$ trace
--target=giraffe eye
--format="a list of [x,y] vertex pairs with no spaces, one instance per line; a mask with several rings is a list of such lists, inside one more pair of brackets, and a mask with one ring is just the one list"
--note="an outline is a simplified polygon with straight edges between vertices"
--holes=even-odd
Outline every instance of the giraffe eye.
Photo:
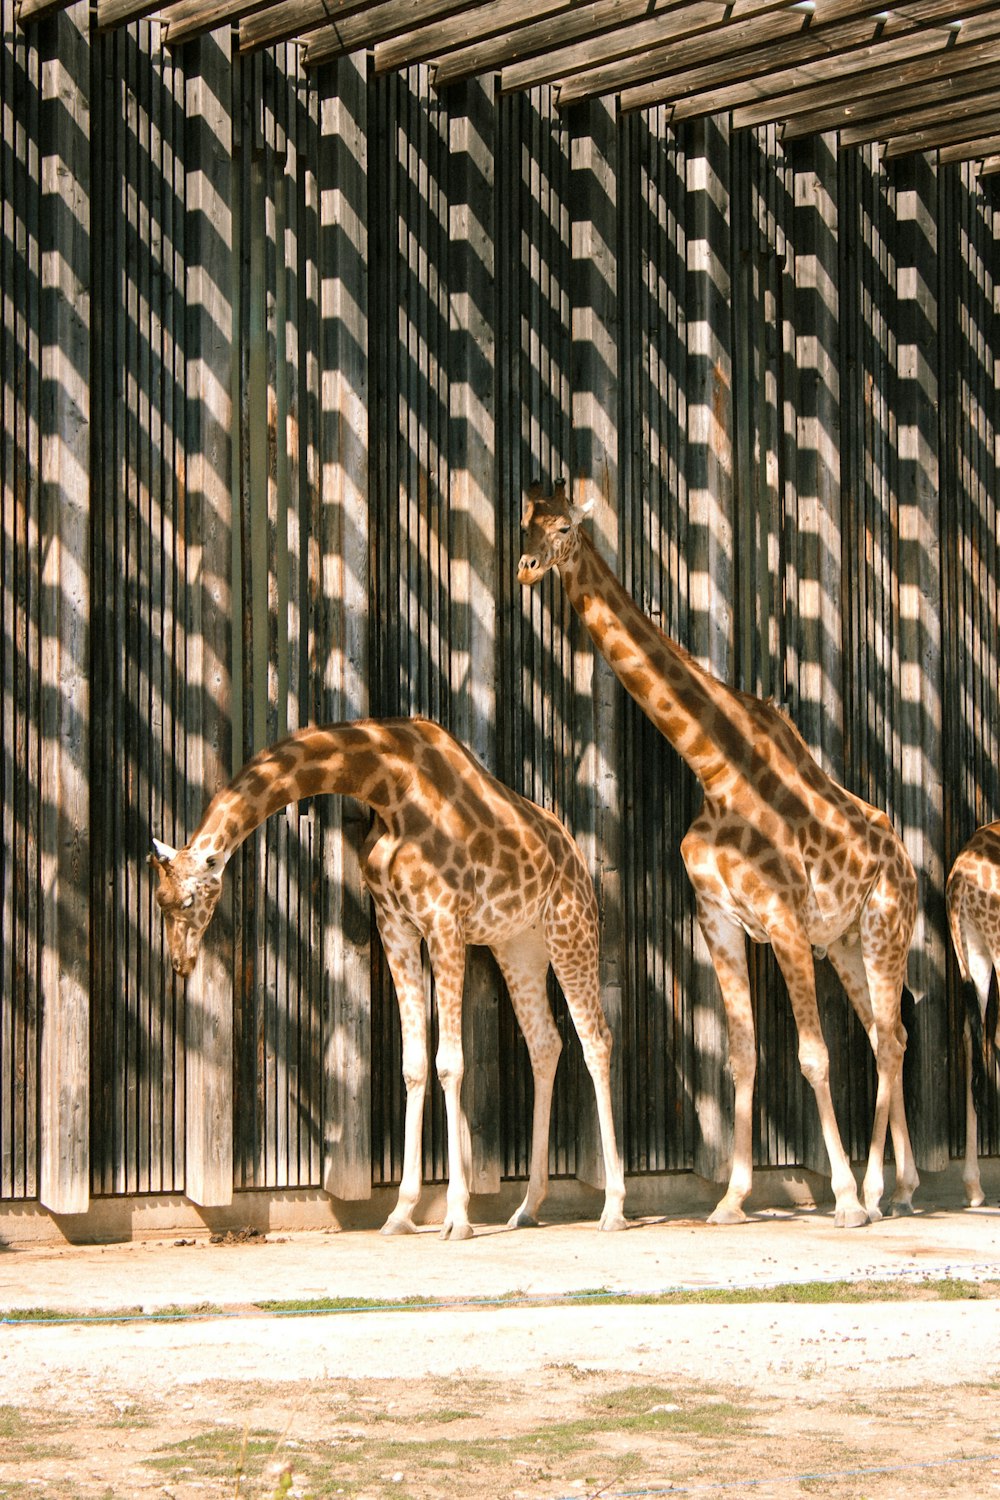
[[182,908],[186,910],[191,908],[194,903],[194,898],[193,894],[186,897],[182,904]]

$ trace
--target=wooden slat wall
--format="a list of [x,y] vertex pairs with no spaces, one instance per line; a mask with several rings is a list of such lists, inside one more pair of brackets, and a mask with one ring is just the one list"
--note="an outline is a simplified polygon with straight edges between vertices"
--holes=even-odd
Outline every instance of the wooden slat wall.
[[[623,1147],[631,1173],[724,1168],[731,1105],[724,1021],[677,850],[698,799],[685,767],[605,673],[554,580],[529,593],[514,582],[524,489],[564,476],[596,496],[599,541],[645,610],[736,684],[784,702],[828,768],[892,815],[922,872],[915,1131],[923,1164],[939,1166],[960,1141],[959,1002],[943,930],[942,875],[975,825],[999,813],[996,287],[997,209],[970,169],[891,165],[822,137],[784,149],[772,129],[733,133],[724,119],[669,129],[659,108],[618,121],[599,103],[558,115],[546,88],[498,99],[482,81],[436,96],[424,69],[371,81],[357,57],[305,78],[291,46],[229,63],[227,33],[169,54],[147,22],[89,41],[92,260],[90,674],[91,1191],[109,1193],[317,1187],[355,1198],[399,1176],[403,1095],[395,1002],[357,879],[356,852],[368,820],[349,804],[319,803],[273,819],[230,866],[234,948],[219,916],[206,992],[171,978],[144,860],[150,831],[180,844],[232,760],[306,719],[420,710],[453,725],[510,782],[561,814],[592,858],[605,914],[604,985],[614,1029]],[[39,47],[60,48],[54,21],[23,39],[4,0],[2,72],[3,642],[2,1009],[0,1013],[0,1198],[38,1195],[39,902],[40,438],[40,200],[25,166],[41,126]],[[526,1053],[492,963],[470,969],[469,1102],[477,1123],[477,1186],[526,1172],[531,1099]],[[759,1163],[825,1166],[781,980],[768,953],[752,961],[761,1048],[754,1147]],[[865,1152],[873,1107],[871,1052],[834,979],[818,966],[841,1128],[855,1157]],[[552,1172],[593,1174],[588,1081],[563,1005],[552,993],[566,1043],[553,1116]],[[443,1103],[435,1083],[426,1106],[425,1175],[446,1172]],[[233,1139],[199,1166],[220,1107],[235,1120]],[[996,1101],[982,1122],[985,1147],[1000,1150]],[[210,234],[216,191],[234,215]],[[194,568],[192,545],[205,541],[211,576]]]
[[0,647],[2,694],[0,709],[2,836],[0,843],[0,929],[3,944],[0,965],[0,1198],[34,1198],[38,1191],[39,913],[38,909],[39,737],[39,399],[40,391],[39,312],[41,269],[39,247],[40,186],[36,167],[41,95],[40,56],[15,29],[12,2],[2,6],[2,52],[0,56],[0,106],[3,122],[0,174],[2,237],[0,244],[0,305],[2,309],[0,465],[2,480],[2,551],[3,625]]
[[[294,48],[284,47],[239,63],[235,160],[239,184],[240,427],[241,609],[244,631],[240,758],[312,720],[316,703],[317,592],[308,575],[316,556],[320,352],[318,175],[320,150],[318,93],[304,85]],[[235,1042],[237,1186],[318,1186],[322,1151],[322,987],[318,892],[320,881],[317,812],[306,804],[268,821],[238,856]]]
[[95,349],[100,351],[91,372],[95,425],[93,581],[94,683],[92,726],[95,760],[104,769],[91,788],[94,870],[92,1064],[93,1073],[92,1182],[95,1194],[172,1191],[184,1187],[184,987],[174,980],[145,862],[151,834],[176,844],[184,841],[187,761],[183,699],[184,285],[179,272],[185,264],[184,74],[169,56],[154,65],[149,22],[102,36],[95,43],[96,90],[91,117],[92,148],[103,165],[94,182],[93,217],[103,251],[94,264]]

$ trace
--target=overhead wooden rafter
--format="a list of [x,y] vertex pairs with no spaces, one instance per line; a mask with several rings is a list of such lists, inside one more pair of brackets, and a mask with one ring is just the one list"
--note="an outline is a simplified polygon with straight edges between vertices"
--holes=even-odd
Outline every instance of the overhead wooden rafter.
[[[942,159],[980,159],[984,173],[997,171],[990,146],[1000,114],[1000,0],[774,0],[172,0],[97,0],[97,25],[107,29],[155,14],[167,44],[175,47],[217,26],[237,25],[241,52],[293,39],[301,42],[305,64],[317,68],[344,54],[370,48],[376,73],[426,63],[439,90],[477,73],[499,72],[502,92],[550,85],[561,108],[598,95],[615,96],[622,111],[665,105],[673,125],[703,115],[731,112],[735,129],[777,121],[786,140],[837,129],[844,145],[881,140],[886,160],[917,150],[938,150]],[[66,0],[16,0],[17,20],[26,26],[70,2]]]

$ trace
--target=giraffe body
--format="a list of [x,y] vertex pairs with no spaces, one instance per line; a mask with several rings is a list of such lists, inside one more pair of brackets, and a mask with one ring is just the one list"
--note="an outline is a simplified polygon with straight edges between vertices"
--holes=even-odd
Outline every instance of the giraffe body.
[[[993,974],[1000,980],[1000,821],[981,826],[958,855],[950,871],[946,887],[946,904],[950,931],[966,993],[966,1012],[963,1029],[963,1046],[966,1064],[966,1135],[963,1182],[969,1206],[980,1206],[984,1201],[978,1158],[978,1116],[986,1081],[984,1028]],[[1000,1049],[1000,1032],[991,1039],[994,1050]]]
[[385,1232],[410,1232],[421,1185],[421,1132],[428,1071],[427,1034],[421,944],[426,945],[435,981],[439,1034],[437,1069],[446,1097],[450,1172],[444,1237],[467,1239],[469,1134],[460,1099],[463,1070],[461,1018],[466,945],[485,944],[495,953],[529,1050],[535,1091],[529,1186],[511,1226],[532,1224],[546,1192],[549,1121],[555,1071],[562,1044],[548,1002],[545,983],[550,962],[560,982],[595,1086],[604,1155],[606,1196],[601,1228],[623,1227],[624,1178],[615,1140],[609,1081],[611,1038],[598,996],[598,905],[579,846],[555,817],[494,779],[445,729],[427,719],[370,720],[303,730],[255,755],[213,800],[188,844],[178,852],[156,842],[151,860],[158,875],[157,900],[164,914],[172,962],[178,974],[189,975],[221,891],[224,866],[240,843],[265,819],[292,801],[327,793],[350,795],[371,807],[376,818],[363,852],[363,879],[371,895],[400,1010],[406,1102],[403,1175],[399,1195]]
[[[724,686],[645,616],[581,529],[583,515],[560,486],[547,498],[532,490],[524,516],[525,547],[517,575],[528,586],[556,567],[570,601],[623,685],[693,770],[704,790],[704,803],[682,842],[682,858],[695,891],[698,918],[718,976],[726,1011],[736,1098],[733,1158],[727,1191],[711,1217],[713,1222],[740,1222],[752,1179],[752,1098],[757,1059],[745,938],[770,943],[785,979],[798,1031],[800,1067],[814,1090],[830,1162],[838,1225],[855,1225],[881,1217],[885,1135],[891,1122],[896,1165],[895,1212],[909,1212],[917,1181],[903,1108],[901,1068],[906,1039],[899,1012],[908,951],[916,914],[916,880],[908,854],[885,815],[832,780],[815,761],[795,727],[773,704]],[[821,1030],[815,990],[814,955],[828,954],[868,1035],[876,1057],[878,1084],[875,1117],[861,1204],[833,1111],[828,1054]]]

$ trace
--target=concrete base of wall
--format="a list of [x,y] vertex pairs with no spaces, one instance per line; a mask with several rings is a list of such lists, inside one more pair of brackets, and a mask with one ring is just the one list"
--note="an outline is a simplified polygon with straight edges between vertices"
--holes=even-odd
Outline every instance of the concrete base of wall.
[[[85,1214],[56,1216],[34,1201],[0,1203],[0,1246],[18,1248],[36,1245],[107,1243],[178,1236],[193,1237],[250,1229],[268,1233],[314,1230],[321,1232],[380,1227],[395,1204],[395,1189],[374,1189],[370,1199],[355,1204],[333,1199],[319,1190],[237,1192],[229,1208],[199,1209],[182,1195],[95,1198]],[[627,1184],[626,1212],[630,1217],[707,1216],[720,1196],[720,1187],[690,1172],[629,1178]],[[802,1169],[757,1169],[749,1208],[825,1208],[833,1203],[827,1178]],[[599,1218],[603,1194],[571,1178],[552,1182],[542,1215],[548,1221]],[[962,1206],[961,1162],[953,1162],[944,1173],[924,1173],[915,1202],[918,1210]],[[513,1180],[504,1184],[499,1194],[473,1198],[469,1214],[475,1224],[505,1223],[521,1201],[525,1184]],[[445,1212],[445,1184],[433,1184],[425,1188],[415,1218],[422,1223],[441,1222]],[[988,1202],[1000,1198],[1000,1159],[982,1162],[982,1179]],[[892,1166],[887,1170],[886,1201],[893,1187]]]

